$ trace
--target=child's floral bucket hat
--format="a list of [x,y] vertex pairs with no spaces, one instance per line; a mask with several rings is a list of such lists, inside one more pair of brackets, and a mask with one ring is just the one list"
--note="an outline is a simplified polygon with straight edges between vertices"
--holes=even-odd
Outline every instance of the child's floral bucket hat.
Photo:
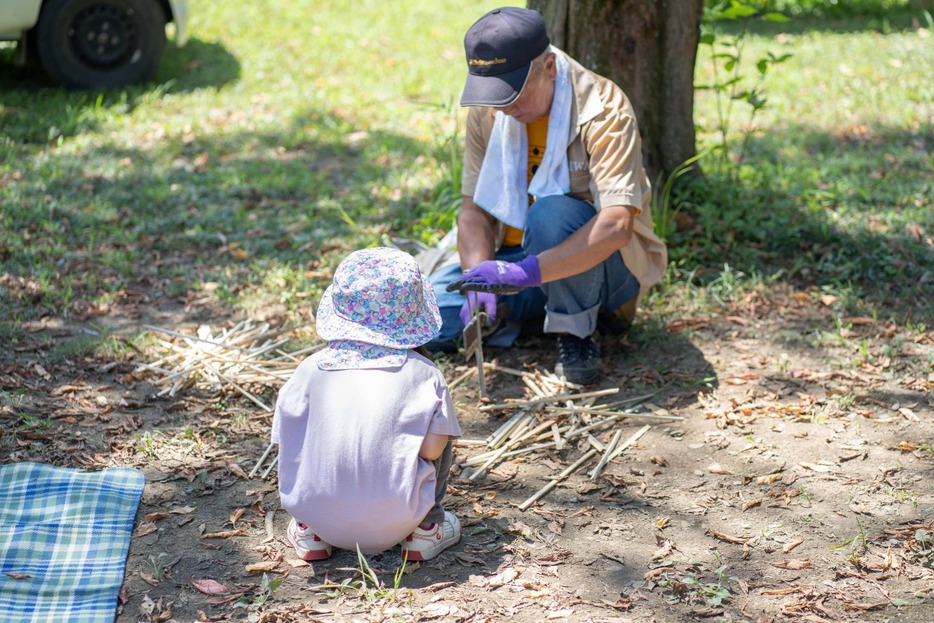
[[380,247],[354,251],[342,261],[335,272],[333,281],[323,294],[316,316],[316,327],[319,337],[329,341],[329,347],[321,353],[319,368],[330,369],[401,365],[407,355],[402,351],[426,344],[437,334],[441,326],[441,318],[433,288],[421,272],[414,258],[409,254],[397,249]]

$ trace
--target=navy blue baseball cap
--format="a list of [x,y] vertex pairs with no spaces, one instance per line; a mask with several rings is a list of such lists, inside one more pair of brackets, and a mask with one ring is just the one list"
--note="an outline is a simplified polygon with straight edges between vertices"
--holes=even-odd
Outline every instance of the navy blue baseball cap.
[[518,97],[528,77],[532,61],[548,49],[550,43],[542,15],[534,10],[512,7],[491,10],[471,26],[464,39],[468,73],[460,102],[461,106],[485,106],[500,107],[509,105]]

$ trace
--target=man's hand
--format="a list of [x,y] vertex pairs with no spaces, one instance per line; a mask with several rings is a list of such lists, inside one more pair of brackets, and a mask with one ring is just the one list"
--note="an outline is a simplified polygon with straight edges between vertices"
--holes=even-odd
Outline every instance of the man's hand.
[[465,326],[471,321],[471,311],[482,307],[488,315],[491,322],[495,321],[496,317],[497,309],[496,295],[491,293],[471,291],[466,293],[468,300],[464,302],[459,314],[460,318]]
[[477,283],[491,285],[504,285],[520,287],[536,287],[542,285],[541,275],[538,260],[535,255],[530,255],[515,263],[496,260],[483,261],[465,272],[462,279],[463,282]]

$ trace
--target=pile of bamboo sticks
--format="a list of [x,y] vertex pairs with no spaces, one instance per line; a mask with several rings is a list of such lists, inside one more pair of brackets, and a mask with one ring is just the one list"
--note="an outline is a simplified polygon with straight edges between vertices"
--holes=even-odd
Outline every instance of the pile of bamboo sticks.
[[[599,455],[598,463],[589,473],[590,481],[597,480],[608,464],[634,443],[651,428],[646,424],[620,444],[624,430],[631,420],[643,419],[675,421],[683,418],[654,412],[641,413],[642,403],[654,394],[629,398],[599,405],[594,404],[597,399],[618,394],[619,388],[568,394],[569,384],[550,373],[521,371],[487,363],[484,368],[519,376],[532,393],[533,398],[480,406],[481,411],[494,411],[515,410],[514,414],[484,440],[478,443],[468,441],[462,445],[484,445],[487,449],[459,463],[466,479],[474,480],[499,462],[537,451],[556,450],[577,446],[581,439],[590,447],[575,461],[519,506],[520,510],[525,510],[545,495],[559,483]],[[607,444],[602,443],[597,436],[612,431],[612,436]]]
[[158,344],[169,353],[150,363],[141,364],[140,369],[156,375],[154,384],[162,388],[157,396],[173,396],[183,388],[197,386],[212,391],[220,391],[228,386],[264,410],[271,411],[271,407],[246,387],[270,387],[278,389],[291,375],[294,370],[307,355],[325,346],[318,344],[289,352],[282,350],[290,340],[289,334],[295,329],[285,328],[273,329],[269,323],[249,320],[238,322],[234,327],[217,330],[205,325],[200,326],[194,335],[147,325],[146,329],[161,336],[157,338]]
[[[586,392],[549,372],[516,370],[493,363],[484,363],[484,370],[517,376],[526,387],[529,398],[479,405],[480,412],[512,412],[503,424],[483,440],[458,440],[457,445],[463,448],[483,446],[483,450],[460,463],[465,479],[474,480],[501,462],[538,451],[561,450],[583,446],[587,448],[582,455],[518,507],[525,511],[563,480],[599,456],[596,464],[589,473],[590,480],[595,481],[610,462],[618,457],[651,428],[647,423],[621,442],[626,427],[641,419],[660,421],[683,419],[659,412],[643,404],[652,394],[595,404],[597,400],[614,396],[620,392],[618,388]],[[212,391],[232,388],[268,413],[273,409],[246,387],[280,387],[306,356],[324,347],[323,343],[288,352],[284,348],[293,329],[273,329],[268,323],[245,320],[230,328],[217,330],[205,325],[199,327],[194,335],[152,326],[145,328],[159,335],[158,342],[168,353],[150,364],[141,364],[140,369],[156,375],[154,384],[162,388],[157,394],[173,396],[184,388],[196,386]],[[271,443],[249,474],[250,479],[264,468],[261,475],[265,480],[279,460]],[[470,368],[448,384],[452,389],[479,371]],[[597,439],[611,434],[606,445]]]

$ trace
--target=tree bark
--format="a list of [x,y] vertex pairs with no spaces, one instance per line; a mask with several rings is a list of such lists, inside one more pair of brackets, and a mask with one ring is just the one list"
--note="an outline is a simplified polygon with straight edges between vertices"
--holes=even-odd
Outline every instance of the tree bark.
[[695,132],[693,118],[693,79],[704,0],[527,0],[528,7],[540,11],[544,16],[552,42],[586,67],[612,80],[620,86],[630,99],[636,112],[642,138],[645,164],[653,184],[696,154]]

